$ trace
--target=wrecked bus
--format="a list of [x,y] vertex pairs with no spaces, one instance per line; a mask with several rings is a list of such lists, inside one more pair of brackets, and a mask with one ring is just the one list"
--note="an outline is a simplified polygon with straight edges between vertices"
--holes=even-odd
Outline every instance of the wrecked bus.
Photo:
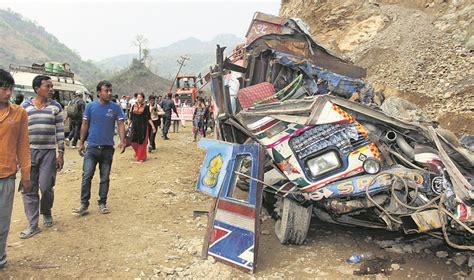
[[204,139],[198,144],[207,150],[197,183],[197,189],[216,198],[209,216],[208,230],[204,252],[221,261],[250,272],[256,268],[261,207],[265,207],[275,220],[275,233],[281,243],[302,244],[306,238],[312,216],[331,223],[403,232],[407,234],[428,232],[444,239],[449,245],[458,249],[472,250],[473,225],[474,219],[472,215],[474,160],[473,152],[461,144],[453,134],[433,124],[413,105],[399,98],[385,98],[383,93],[375,92],[365,78],[367,71],[332,53],[313,40],[305,23],[299,20],[256,13],[248,30],[245,44],[235,49],[231,59],[223,57],[224,48],[217,46],[216,63],[211,72],[213,93],[215,103],[216,140]]

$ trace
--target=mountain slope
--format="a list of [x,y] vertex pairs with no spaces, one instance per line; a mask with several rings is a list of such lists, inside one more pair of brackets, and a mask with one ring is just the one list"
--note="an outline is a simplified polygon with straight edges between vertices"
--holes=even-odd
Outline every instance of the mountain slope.
[[49,33],[42,27],[14,12],[10,10],[0,10],[0,34],[2,43],[0,45],[0,67],[7,69],[10,64],[23,65],[30,65],[34,63],[42,63],[50,61],[65,62],[69,63],[73,72],[75,72],[83,82],[87,84],[96,82],[96,80],[100,75],[100,71],[93,63],[89,62],[83,61],[80,56],[63,44],[55,37]]
[[[166,47],[158,48],[150,50],[151,60],[146,63],[153,72],[168,79],[172,79],[176,74],[178,67],[177,61],[180,56],[187,55],[190,59],[185,64],[186,66],[182,69],[182,74],[193,74],[197,75],[200,72],[204,72],[208,70],[209,66],[215,63],[215,51],[216,45],[227,46],[228,51],[244,40],[231,34],[222,34],[217,36],[212,41],[202,41],[196,38],[192,37],[174,43]],[[106,71],[114,72],[128,67],[133,59],[137,58],[137,54],[125,54],[105,59],[96,63],[98,67]]]

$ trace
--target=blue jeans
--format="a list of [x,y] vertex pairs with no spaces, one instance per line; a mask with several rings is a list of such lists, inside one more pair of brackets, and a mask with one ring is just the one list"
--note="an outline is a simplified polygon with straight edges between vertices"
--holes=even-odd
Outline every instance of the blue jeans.
[[88,207],[91,194],[91,182],[94,175],[97,163],[99,164],[100,178],[99,193],[99,197],[98,204],[106,204],[107,200],[107,196],[109,189],[109,177],[113,158],[114,150],[113,146],[98,146],[96,147],[87,147],[84,157],[83,165],[83,169],[81,189],[81,204]]
[[162,137],[167,137],[168,133],[171,123],[171,114],[165,114],[163,117],[163,126],[162,133],[163,133]]
[[80,133],[82,122],[82,120],[71,120],[71,129],[68,138],[72,143],[73,146],[76,146],[77,142],[78,141],[80,137]]

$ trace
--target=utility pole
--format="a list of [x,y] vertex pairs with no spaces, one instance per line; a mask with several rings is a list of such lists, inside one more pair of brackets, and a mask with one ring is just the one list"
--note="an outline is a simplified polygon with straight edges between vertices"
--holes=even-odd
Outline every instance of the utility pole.
[[179,65],[179,68],[175,77],[171,85],[169,92],[172,92],[173,87],[176,80],[183,66],[187,66],[184,63],[188,60],[190,60],[190,58],[186,56],[181,56],[179,60],[177,61]]

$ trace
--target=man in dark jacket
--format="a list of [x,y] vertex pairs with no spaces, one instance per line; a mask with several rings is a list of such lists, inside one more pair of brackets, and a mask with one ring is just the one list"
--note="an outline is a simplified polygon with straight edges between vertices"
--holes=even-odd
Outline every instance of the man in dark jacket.
[[166,114],[163,117],[163,128],[162,132],[163,132],[162,138],[166,140],[169,140],[168,135],[167,137],[168,133],[171,123],[171,119],[172,113],[173,110],[175,112],[178,118],[179,118],[179,116],[173,100],[172,99],[172,93],[168,93],[166,98],[162,101],[160,105]]
[[67,118],[68,117],[71,125],[71,129],[69,134],[65,141],[66,145],[72,144],[72,148],[76,148],[76,145],[80,137],[80,131],[82,124],[83,112],[84,114],[86,104],[83,100],[83,91],[76,91],[75,97],[68,106],[73,106],[74,109],[71,111],[68,110]]

